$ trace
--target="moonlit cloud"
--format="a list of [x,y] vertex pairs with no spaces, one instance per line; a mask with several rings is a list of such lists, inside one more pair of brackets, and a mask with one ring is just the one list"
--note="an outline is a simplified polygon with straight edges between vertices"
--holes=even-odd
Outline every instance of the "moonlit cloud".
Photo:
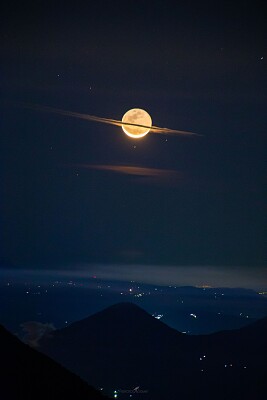
[[125,165],[97,165],[83,164],[79,164],[74,167],[78,168],[92,169],[102,171],[113,172],[118,174],[134,176],[140,178],[144,178],[140,182],[147,182],[174,185],[182,181],[183,175],[179,172],[174,170],[168,169],[161,169],[145,167]]
[[21,326],[25,334],[24,333],[23,341],[33,347],[39,347],[39,343],[42,338],[46,336],[50,336],[48,335],[57,328],[51,323],[42,323],[34,321],[28,321],[23,323],[22,322]]

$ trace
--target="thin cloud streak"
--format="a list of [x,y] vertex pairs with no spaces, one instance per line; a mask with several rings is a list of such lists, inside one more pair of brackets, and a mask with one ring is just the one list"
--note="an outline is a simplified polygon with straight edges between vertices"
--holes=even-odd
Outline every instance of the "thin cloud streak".
[[139,176],[164,178],[169,177],[181,177],[180,173],[174,170],[164,169],[160,169],[144,167],[135,166],[121,165],[98,165],[82,164],[78,164],[74,167],[83,168],[94,169],[106,171],[110,171],[123,174]]
[[41,270],[23,269],[0,269],[0,277],[5,280],[12,279],[23,282],[27,279],[35,277],[37,282],[40,277],[49,279],[57,277],[90,279],[94,276],[101,280],[124,281],[129,281],[133,280],[140,283],[166,286],[170,285],[183,286],[197,286],[208,285],[212,287],[218,287],[241,288],[252,289],[257,291],[262,290],[267,291],[267,286],[266,271],[264,267],[258,267],[250,268],[235,266],[231,267],[219,266],[169,266],[165,265],[117,264],[71,264],[58,267],[55,264],[54,269],[48,267]]
[[174,170],[166,169],[161,169],[145,167],[124,165],[101,165],[79,164],[75,164],[74,167],[77,168],[91,169],[101,171],[110,172],[123,175],[133,176],[137,178],[139,183],[147,183],[165,185],[173,187],[179,184],[184,180],[184,176],[179,172]]
[[84,114],[55,108],[47,106],[38,105],[32,104],[22,104],[22,107],[34,110],[47,112],[61,115],[68,116],[80,119],[102,123],[122,127],[122,125],[126,125],[139,127],[148,128],[152,132],[162,134],[180,135],[191,136],[202,136],[202,135],[188,131],[172,129],[163,127],[153,126],[148,126],[139,124],[129,123],[122,123],[122,121],[113,119],[100,117],[87,114]]
[[164,285],[191,286],[197,286],[208,285],[214,287],[225,287],[234,288],[234,287],[255,289],[256,290],[266,290],[267,284],[265,270],[261,268],[256,268],[252,270],[248,268],[237,267],[201,266],[183,266],[139,265],[99,265],[93,269],[91,265],[83,267],[84,274],[93,270],[99,279],[130,281],[134,280],[142,283]]

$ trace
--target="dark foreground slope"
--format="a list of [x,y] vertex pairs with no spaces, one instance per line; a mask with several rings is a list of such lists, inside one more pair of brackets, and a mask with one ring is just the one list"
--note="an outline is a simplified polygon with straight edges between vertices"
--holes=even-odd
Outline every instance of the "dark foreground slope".
[[[106,309],[84,320],[75,323],[61,330],[55,331],[50,338],[45,339],[42,343],[42,350],[82,377],[96,386],[104,387],[107,393],[111,393],[115,390],[127,390],[138,387],[149,392],[142,394],[142,398],[147,400],[174,399],[206,399],[265,399],[267,388],[266,348],[267,320],[263,320],[248,327],[233,331],[227,331],[212,335],[198,336],[188,336],[180,333],[162,323],[137,306],[130,303],[121,303]],[[127,397],[119,391],[120,398]]]
[[28,346],[24,344],[0,325],[0,363],[1,367],[0,380],[0,399],[9,400],[64,399],[69,395],[71,399],[84,400],[102,400],[107,399],[77,376],[67,370],[48,357],[32,349]]

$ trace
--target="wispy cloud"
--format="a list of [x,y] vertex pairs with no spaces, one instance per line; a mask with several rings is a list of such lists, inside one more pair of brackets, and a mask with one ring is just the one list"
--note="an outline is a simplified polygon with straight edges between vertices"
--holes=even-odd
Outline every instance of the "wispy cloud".
[[135,166],[125,165],[100,165],[82,164],[78,164],[74,167],[79,168],[92,169],[102,171],[113,172],[119,174],[134,176],[138,178],[141,183],[143,182],[147,183],[148,182],[157,184],[166,184],[172,186],[177,184],[181,182],[183,178],[182,173],[175,170],[167,169],[162,169],[146,167]]
[[172,129],[164,127],[152,126],[148,126],[140,124],[123,122],[123,124],[121,120],[117,120],[109,118],[100,117],[81,113],[64,110],[42,105],[36,104],[31,104],[21,103],[20,105],[25,108],[27,108],[38,111],[42,111],[76,118],[91,121],[118,126],[126,125],[140,127],[148,128],[150,132],[162,134],[180,135],[189,136],[203,136],[196,133],[191,132],[182,130]]
[[23,341],[33,347],[39,347],[39,343],[42,338],[46,336],[50,336],[48,335],[57,328],[51,323],[42,323],[34,321],[28,321],[21,324],[22,329],[25,333],[23,339]]
[[266,277],[266,272],[264,268],[251,268],[232,266],[181,266],[159,265],[122,265],[86,265],[80,266],[79,274],[83,275],[95,273],[99,279],[129,281],[134,280],[143,283],[163,285],[192,286],[197,286],[208,285],[214,287],[239,287],[255,289],[266,289],[267,282]]
[[[231,287],[248,288],[256,290],[267,290],[266,267],[220,266],[204,265],[188,266],[153,265],[131,264],[73,264],[57,266],[52,269],[34,270],[30,269],[26,270],[13,269],[5,270],[0,270],[0,278],[5,280],[9,279],[24,282],[26,278],[38,282],[41,276],[43,281],[48,281],[64,277],[71,279],[75,278],[84,280],[88,278],[88,285],[91,277],[96,275],[98,279],[120,281],[134,281],[142,283],[162,285],[197,286],[208,285],[214,287]],[[53,324],[43,324],[32,322],[28,322],[22,326],[33,334],[37,332],[37,336],[45,331],[49,334],[50,326],[53,330]],[[33,336],[34,341],[36,336]]]

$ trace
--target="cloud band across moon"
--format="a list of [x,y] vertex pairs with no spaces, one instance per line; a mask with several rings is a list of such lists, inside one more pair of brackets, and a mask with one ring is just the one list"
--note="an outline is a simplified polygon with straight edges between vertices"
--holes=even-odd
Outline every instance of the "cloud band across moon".
[[23,107],[28,108],[34,110],[47,112],[76,118],[101,123],[122,127],[124,125],[140,127],[149,129],[151,133],[152,132],[162,134],[179,135],[190,136],[194,135],[195,136],[203,136],[196,133],[190,132],[188,131],[172,129],[163,127],[153,126],[148,126],[139,124],[122,122],[122,121],[109,118],[100,117],[71,111],[59,109],[47,106],[38,105],[32,104],[23,104]]

